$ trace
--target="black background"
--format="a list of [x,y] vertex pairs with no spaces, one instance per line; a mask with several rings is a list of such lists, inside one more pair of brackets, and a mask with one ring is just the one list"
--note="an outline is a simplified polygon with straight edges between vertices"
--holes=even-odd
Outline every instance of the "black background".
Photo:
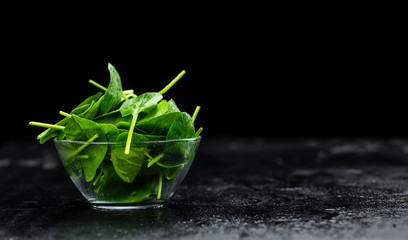
[[142,17],[145,8],[126,9],[126,7],[111,9],[113,16],[109,11],[101,12],[91,8],[80,11],[62,12],[59,8],[49,12],[17,11],[13,18],[2,19],[3,30],[1,92],[3,141],[18,140],[35,141],[35,137],[42,129],[27,126],[29,121],[56,122],[60,119],[59,110],[69,111],[84,99],[98,91],[86,81],[92,79],[104,85],[108,85],[109,77],[106,63],[111,62],[119,71],[125,89],[133,88],[137,94],[148,91],[159,91],[183,69],[188,73],[165,95],[165,99],[173,98],[182,110],[192,113],[197,105],[202,105],[196,124],[204,128],[202,136],[263,137],[271,138],[304,137],[403,137],[407,135],[406,92],[403,58],[402,33],[394,23],[398,22],[398,16],[389,17],[377,12],[372,13],[364,8],[354,11],[336,11],[332,8],[310,12],[299,8],[272,8],[263,11],[263,6],[254,6],[250,10],[242,6],[237,9],[228,7],[218,11],[192,8],[188,10],[166,10]]

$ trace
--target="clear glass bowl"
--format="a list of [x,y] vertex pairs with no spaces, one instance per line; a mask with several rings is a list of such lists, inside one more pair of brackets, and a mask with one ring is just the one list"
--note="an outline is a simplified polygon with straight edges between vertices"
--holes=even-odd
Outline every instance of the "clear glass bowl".
[[200,143],[201,137],[187,139],[139,142],[132,143],[129,154],[125,154],[125,143],[71,141],[54,139],[55,147],[62,162],[71,179],[80,192],[95,208],[106,209],[143,209],[153,207],[161,207],[164,201],[170,198],[177,189],[187,173],[192,163]]

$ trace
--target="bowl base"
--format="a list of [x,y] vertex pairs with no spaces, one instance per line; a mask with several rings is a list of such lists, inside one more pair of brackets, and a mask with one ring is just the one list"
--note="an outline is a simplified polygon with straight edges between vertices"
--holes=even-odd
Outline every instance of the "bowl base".
[[157,203],[159,204],[155,204],[137,205],[127,205],[109,204],[93,204],[93,208],[97,210],[137,210],[153,208],[162,208],[163,206],[163,204]]

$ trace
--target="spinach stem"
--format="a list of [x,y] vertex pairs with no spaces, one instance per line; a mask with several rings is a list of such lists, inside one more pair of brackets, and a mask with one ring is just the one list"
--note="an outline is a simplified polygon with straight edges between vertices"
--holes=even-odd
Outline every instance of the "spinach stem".
[[180,80],[186,72],[185,70],[182,70],[171,82],[160,91],[158,92],[162,95],[167,92],[170,88]]
[[101,170],[100,170],[98,175],[94,181],[93,183],[94,187],[98,182],[102,176],[103,171]]
[[160,173],[159,178],[159,183],[158,188],[157,199],[160,199],[161,198],[162,186],[162,173]]
[[29,121],[29,125],[34,126],[48,128],[59,130],[64,130],[65,127],[64,126],[60,126],[51,124],[44,123],[31,121],[30,123]]
[[[107,91],[107,88],[92,80],[89,80],[88,82],[98,88],[104,91]],[[122,97],[126,100],[128,100],[128,98],[124,92],[122,90]]]
[[201,126],[197,131],[194,136],[197,137],[198,137],[203,130],[203,129]]
[[[95,135],[91,137],[91,138],[86,141],[88,142],[82,145],[72,154],[67,158],[67,160],[71,160],[72,159],[78,155],[80,153],[88,146],[89,146],[89,143],[92,142],[100,136],[97,134],[95,134]],[[65,164],[70,164],[70,162],[69,162]]]
[[143,152],[145,153],[143,154],[151,160],[153,160],[153,157],[149,154],[147,152]]
[[125,154],[129,154],[130,150],[130,147],[133,134],[136,122],[137,121],[139,108],[138,108],[135,110],[136,114],[133,114],[133,115],[129,131],[126,144],[125,150]]
[[[50,128],[48,128],[45,130],[37,136],[38,141],[39,140],[48,134],[49,134],[49,133],[52,129]],[[60,121],[53,125],[62,126],[66,123],[64,123],[62,122],[66,119],[64,119]]]
[[108,89],[98,83],[92,80],[89,80],[89,83],[104,91],[105,91],[107,90]]
[[44,136],[47,134],[48,134],[48,132],[52,129],[49,128],[47,129],[38,135],[37,138],[39,140]]
[[72,115],[67,113],[63,111],[59,111],[60,115],[70,118],[72,117]]
[[123,96],[126,96],[122,98],[126,99],[124,98],[127,97],[126,100],[130,98],[131,97],[132,97],[136,98],[137,96],[138,95],[134,94],[134,90],[133,89],[129,89],[127,90],[123,90]]
[[147,165],[148,168],[150,168],[150,167],[164,156],[164,153],[162,153],[158,155],[150,161]]
[[133,89],[129,89],[127,90],[123,90],[123,93],[129,95],[129,94],[133,94],[134,92],[134,90]]
[[200,111],[201,107],[202,106],[197,106],[194,112],[192,118],[193,122],[193,124],[197,116],[199,111]]

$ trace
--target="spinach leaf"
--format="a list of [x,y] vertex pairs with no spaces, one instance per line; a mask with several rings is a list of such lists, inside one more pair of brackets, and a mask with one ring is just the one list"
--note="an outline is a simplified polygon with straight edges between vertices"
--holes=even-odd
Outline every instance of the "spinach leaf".
[[136,124],[136,128],[141,131],[154,135],[165,135],[167,140],[179,139],[190,138],[194,136],[195,132],[194,125],[192,119],[188,113],[182,112],[173,112],[156,117],[142,120]]
[[129,131],[130,127],[130,123],[125,121],[121,121],[119,122],[115,125],[118,129],[126,130]]
[[138,122],[139,121],[156,117],[162,115],[166,113],[168,109],[168,103],[166,100],[162,100],[148,113],[144,113],[139,114],[138,118]]
[[[99,137],[95,140],[101,142],[106,142],[107,140],[102,129],[93,121],[81,118],[73,114],[68,123],[64,129],[64,132],[68,140],[77,141],[87,141],[97,135]],[[88,156],[87,158],[79,158],[75,157],[75,160],[80,160],[84,173],[85,177],[88,182],[92,180],[95,176],[97,170],[99,166],[105,157],[107,152],[108,148],[106,144],[92,144],[84,149],[81,154]]]
[[118,72],[117,71],[113,65],[109,63],[108,65],[108,69],[110,73],[110,81],[109,85],[102,98],[100,105],[100,114],[103,114],[109,112],[113,109],[121,102],[123,89],[122,91],[122,88],[121,79]]
[[124,117],[122,117],[120,112],[119,109],[106,114],[102,115],[95,118],[94,121],[98,123],[111,124],[117,126],[121,122],[128,123],[130,126],[130,122],[132,117],[131,115]]
[[115,126],[111,124],[98,124],[98,125],[102,130],[104,133],[106,137],[109,142],[116,142],[116,140],[120,133],[118,128]]
[[173,122],[169,129],[168,133],[167,134],[166,140],[182,139],[189,138],[193,137],[195,133],[195,130],[193,121],[191,117],[188,113],[184,112],[181,112]]
[[[167,157],[159,160],[157,163],[160,166],[167,168],[172,168],[182,166],[186,164],[189,158],[188,153],[190,153],[192,147],[194,147],[192,143],[188,141],[171,141],[166,144],[165,152]],[[181,112],[173,122],[168,131],[166,138],[166,140],[184,139],[193,137],[195,133],[195,130],[192,118],[188,113]]]
[[166,114],[153,118],[143,120],[137,123],[136,126],[138,130],[154,135],[162,135],[166,136],[168,132],[169,128],[170,128],[174,121],[181,113],[177,112],[173,112],[173,113]]
[[79,116],[81,116],[82,113],[87,112],[85,111],[89,109],[91,105],[93,105],[95,101],[93,101],[90,103],[79,106],[71,111],[71,114],[75,114]]
[[[133,133],[131,145],[135,145],[136,142],[142,142],[149,141],[149,139],[145,136],[141,134]],[[125,143],[127,139],[129,132],[130,131],[126,131],[122,133],[117,137],[116,142],[121,143]],[[147,145],[145,144],[141,145],[147,147]],[[141,146],[139,143],[138,146]]]
[[175,102],[172,98],[171,100],[168,101],[168,108],[166,112],[166,113],[179,112],[180,112],[180,111]]
[[91,105],[85,112],[78,116],[88,119],[92,119],[96,116],[98,115],[100,109],[100,105],[102,100],[102,96],[98,101],[94,102],[91,103]]
[[111,159],[115,171],[122,180],[129,183],[132,182],[139,173],[145,161],[144,148],[131,148],[129,154],[124,154],[124,147],[120,147],[112,150],[111,155]]
[[161,100],[157,105],[156,109],[155,110],[151,116],[152,117],[163,115],[168,109],[168,102],[165,100]]
[[[147,144],[137,144],[137,146],[132,146],[130,149],[129,154],[124,154],[125,147],[121,146],[116,148],[112,150],[111,155],[111,160],[115,170],[117,174],[123,181],[128,182],[132,182],[136,176],[137,176],[145,162],[145,157],[144,153],[148,151]],[[132,141],[131,146],[133,142],[138,142],[149,141],[145,136],[139,134],[133,133]],[[130,132],[124,132],[119,135],[116,140],[117,143],[125,142],[129,133]]]
[[91,96],[86,99],[75,108],[71,111],[71,114],[79,115],[88,109],[89,109],[90,106],[93,105],[94,102],[98,101],[98,100],[102,95],[101,91],[96,94]]
[[126,143],[125,154],[129,154],[130,148],[131,143],[135,125],[140,112],[148,112],[156,106],[158,102],[162,99],[162,95],[158,93],[153,92],[149,92],[139,95],[138,97],[130,99],[124,102],[120,108],[121,115],[123,117],[131,115],[132,119],[130,126],[128,137]]
[[99,140],[97,140],[102,142],[107,140],[106,139],[104,133],[100,127],[94,121],[82,118],[74,114],[72,114],[72,116],[69,120],[67,125],[65,126],[64,131],[68,140],[75,141],[86,141],[90,138],[96,134],[100,136]]
[[135,98],[129,99],[123,103],[121,107],[120,106],[120,110],[122,117],[130,115],[134,115],[136,113],[144,112],[148,112],[158,105],[156,104],[164,97],[160,94],[155,92],[148,92],[142,94]]
[[123,179],[118,176],[112,165],[108,165],[103,167],[103,174],[99,182],[96,190],[98,199],[110,201],[121,202],[139,202],[147,199],[155,188],[155,183],[152,177],[145,177],[137,180],[137,185],[135,178],[135,183],[128,183],[123,181]]

